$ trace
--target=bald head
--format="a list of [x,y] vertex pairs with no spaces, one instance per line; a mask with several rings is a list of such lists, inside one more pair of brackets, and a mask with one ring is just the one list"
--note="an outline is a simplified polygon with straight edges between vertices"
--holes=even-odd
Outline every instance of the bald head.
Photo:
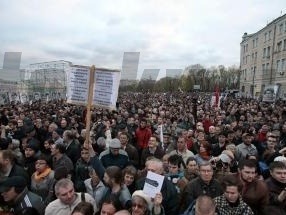
[[195,206],[195,214],[198,215],[215,215],[215,204],[214,200],[210,197],[205,195],[202,195],[197,198]]
[[119,210],[121,211],[117,211],[114,215],[131,215],[129,211],[127,210]]

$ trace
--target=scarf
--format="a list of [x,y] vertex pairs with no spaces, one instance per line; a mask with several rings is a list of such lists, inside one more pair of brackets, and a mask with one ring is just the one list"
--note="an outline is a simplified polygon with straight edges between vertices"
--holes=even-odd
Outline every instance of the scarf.
[[34,178],[36,182],[40,182],[42,180],[47,176],[49,175],[52,170],[50,169],[52,168],[47,168],[41,173],[40,173],[36,171],[34,175]]

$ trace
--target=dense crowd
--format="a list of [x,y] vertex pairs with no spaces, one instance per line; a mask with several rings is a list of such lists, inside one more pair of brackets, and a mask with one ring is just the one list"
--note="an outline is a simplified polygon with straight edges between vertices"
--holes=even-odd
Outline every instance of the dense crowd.
[[[286,107],[283,102],[267,103],[249,99],[227,97],[215,106],[211,105],[209,96],[202,93],[120,93],[115,110],[92,108],[90,134],[86,134],[86,107],[68,104],[63,100],[44,102],[38,101],[31,104],[17,104],[1,105],[0,112],[1,137],[0,142],[0,200],[1,210],[11,214],[70,215],[91,215],[95,214],[106,215],[120,214],[145,215],[205,214],[210,215],[286,214],[286,130]],[[164,176],[161,191],[151,198],[143,189],[148,171]]]

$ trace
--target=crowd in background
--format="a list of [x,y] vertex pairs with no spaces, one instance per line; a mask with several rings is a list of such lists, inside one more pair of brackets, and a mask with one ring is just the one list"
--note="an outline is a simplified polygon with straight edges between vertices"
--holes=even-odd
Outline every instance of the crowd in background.
[[[63,100],[44,102],[38,101],[31,104],[16,104],[2,105],[0,119],[1,130],[0,149],[0,189],[2,210],[9,211],[13,214],[110,214],[164,214],[168,215],[181,214],[286,214],[286,136],[286,107],[283,102],[265,103],[256,100],[228,97],[215,106],[210,103],[210,98],[202,93],[147,93],[119,93],[116,110],[109,110],[101,108],[92,108],[90,134],[86,135],[86,107],[68,104]],[[148,170],[164,176],[161,192],[152,198],[142,191]]]

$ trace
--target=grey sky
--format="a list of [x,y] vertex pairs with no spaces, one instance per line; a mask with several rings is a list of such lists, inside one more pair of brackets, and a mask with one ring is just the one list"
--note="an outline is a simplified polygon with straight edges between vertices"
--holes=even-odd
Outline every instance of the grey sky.
[[31,63],[58,60],[66,60],[78,64],[121,69],[124,52],[140,52],[139,66],[138,70],[140,74],[145,69],[160,69],[160,74],[166,73],[166,69],[183,69],[189,65],[198,63],[207,67],[222,64],[226,66],[239,65],[239,55],[241,38],[244,32],[253,33],[264,27],[269,22],[286,12],[286,0],[242,0],[238,1],[226,0],[144,0],[50,0],[43,1],[32,0],[5,0],[0,2],[0,18],[1,22],[0,47],[0,66],[5,52],[13,51],[22,52],[21,63],[21,69]]

